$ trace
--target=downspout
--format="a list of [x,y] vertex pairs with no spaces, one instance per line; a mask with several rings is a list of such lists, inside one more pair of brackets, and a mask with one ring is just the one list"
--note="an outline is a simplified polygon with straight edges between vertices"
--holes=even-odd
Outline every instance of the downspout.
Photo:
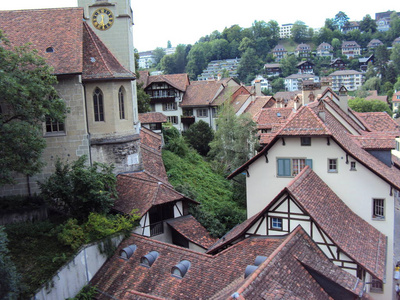
[[84,83],[82,81],[82,85],[84,90],[84,98],[85,108],[86,126],[87,131],[89,146],[89,158],[88,156],[90,166],[92,166],[92,162],[91,147],[91,143],[89,127],[88,116],[87,102],[86,91],[86,87]]
[[26,175],[27,185],[28,196],[31,197],[31,193],[30,182],[30,176],[28,175]]

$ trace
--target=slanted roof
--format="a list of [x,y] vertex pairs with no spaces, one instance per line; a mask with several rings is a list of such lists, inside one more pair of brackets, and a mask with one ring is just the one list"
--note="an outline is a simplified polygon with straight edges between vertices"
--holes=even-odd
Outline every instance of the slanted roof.
[[370,131],[376,132],[391,133],[395,133],[400,134],[400,128],[398,124],[392,119],[388,113],[384,112],[368,112],[362,113],[354,112],[358,118]]
[[161,123],[166,123],[167,121],[167,116],[162,113],[158,112],[151,112],[147,113],[139,113],[139,119],[142,124]]
[[143,88],[145,89],[153,83],[158,82],[165,82],[172,86],[173,87],[183,92],[185,92],[187,87],[190,85],[188,74],[184,73],[185,74],[174,74],[160,75],[156,75],[148,76],[147,81],[147,82]]
[[253,118],[254,122],[256,116],[261,110],[263,108],[268,108],[273,106],[276,102],[275,98],[271,96],[257,96],[250,104],[247,108],[246,107],[245,113],[249,113]]
[[129,80],[137,78],[134,74],[123,67],[116,58],[89,26],[86,22],[84,22],[83,39],[84,46],[83,49],[83,70],[82,79],[87,81],[90,80],[119,79],[125,79]]
[[[330,299],[324,289],[327,285],[334,286],[336,292],[349,293],[355,296],[361,291],[362,283],[355,277],[331,263],[306,234],[302,228],[298,227],[291,235],[280,237],[251,237],[242,241],[214,256],[193,251],[133,234],[120,245],[115,255],[108,260],[91,280],[91,284],[97,286],[100,292],[97,299],[109,299],[109,296],[120,299],[226,299],[236,291],[247,299],[256,298],[261,298],[274,292],[277,283],[285,290],[302,299],[305,291],[315,299]],[[171,268],[183,260],[190,261],[190,267],[183,278],[177,278],[171,275]],[[245,280],[244,275],[246,267],[253,264],[257,256],[263,256],[268,257],[254,273]],[[158,251],[158,257],[150,268],[140,265],[140,258],[151,251]],[[129,260],[124,260],[117,255],[124,247],[135,244],[137,248]],[[318,283],[317,278],[327,279],[327,283]],[[320,274],[314,274],[314,270]]]
[[[44,57],[49,65],[53,67],[55,74],[81,74],[83,71],[83,20],[83,8],[58,8],[56,9],[22,10],[4,11],[0,11],[0,27],[13,46],[20,46],[30,42],[32,49],[37,49],[40,56]],[[54,52],[46,52],[46,48],[53,48]]]
[[194,203],[197,203],[174,190],[172,186],[146,171],[131,173],[117,175],[117,189],[118,197],[115,201],[113,209],[124,214],[130,214],[133,209],[137,209],[137,214],[142,217],[146,213],[154,206],[173,202],[183,200],[190,201]]
[[352,211],[329,187],[318,175],[307,166],[303,171],[299,174],[271,201],[269,205],[249,221],[242,227],[240,232],[237,231],[229,235],[230,239],[218,244],[219,249],[238,239],[267,213],[270,208],[285,194],[289,194],[292,198],[312,219],[329,237],[342,251],[372,274],[381,280],[384,278],[386,247],[386,236],[380,232]]
[[328,259],[299,225],[285,240],[247,279],[240,281],[220,292],[218,299],[233,299],[233,297],[228,297],[234,294],[240,299],[342,299],[353,299],[363,295],[363,283],[348,273],[332,263]]
[[253,119],[257,124],[257,128],[260,129],[270,129],[274,128],[277,132],[280,127],[287,122],[289,117],[294,113],[292,109],[293,108],[265,108],[267,109],[262,109],[255,115]]
[[207,249],[214,244],[218,239],[211,237],[209,232],[191,215],[187,215],[169,220],[165,222],[187,239],[193,243],[205,249]]
[[340,249],[362,266],[369,272],[381,280],[384,280],[386,249],[386,236],[380,232],[352,211],[329,187],[319,176],[308,167],[307,167],[288,185],[287,190],[295,200],[311,217]]
[[214,81],[192,81],[190,85],[187,87],[186,92],[180,105],[182,107],[208,106],[223,88],[223,84],[220,82],[212,80]]

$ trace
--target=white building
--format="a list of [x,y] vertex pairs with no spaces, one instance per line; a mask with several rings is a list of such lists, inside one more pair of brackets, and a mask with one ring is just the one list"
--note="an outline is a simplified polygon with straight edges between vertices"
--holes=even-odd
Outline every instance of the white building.
[[361,73],[357,71],[353,70],[341,70],[333,72],[329,75],[332,79],[332,90],[337,91],[343,86],[349,91],[354,91],[361,87],[364,81],[364,75]]
[[312,74],[293,74],[285,78],[285,87],[286,91],[294,91],[301,90],[302,88],[302,83],[304,80],[318,82],[319,78],[316,76]]
[[280,28],[280,38],[283,39],[290,38],[291,36],[291,30],[294,24],[290,23],[288,24],[282,24]]

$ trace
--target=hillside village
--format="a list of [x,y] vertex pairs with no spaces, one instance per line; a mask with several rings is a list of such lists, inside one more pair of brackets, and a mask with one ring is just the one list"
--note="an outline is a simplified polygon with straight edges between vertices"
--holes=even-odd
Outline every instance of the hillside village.
[[[265,96],[265,78],[259,73],[250,86],[231,74],[226,77],[219,73],[213,78],[206,76],[201,80],[193,80],[189,73],[151,75],[148,70],[136,71],[131,31],[133,14],[129,0],[105,1],[79,0],[76,8],[0,11],[0,26],[12,45],[22,45],[29,41],[53,68],[58,81],[56,90],[70,109],[63,123],[46,120],[42,126],[46,147],[42,156],[47,165],[36,175],[14,174],[16,183],[0,186],[0,196],[26,195],[41,192],[37,182],[51,175],[54,170],[57,157],[71,162],[87,154],[90,163],[113,163],[118,196],[113,205],[113,212],[121,215],[138,214],[139,224],[104,263],[91,253],[71,261],[68,267],[74,275],[57,275],[52,289],[43,288],[35,294],[35,299],[63,299],[74,296],[86,284],[95,287],[97,299],[398,299],[400,278],[400,124],[386,112],[356,112],[349,107],[350,93],[362,86],[364,73],[371,66],[359,71],[347,70],[339,59],[331,60],[337,70],[328,76],[314,77],[313,64],[306,59],[296,65],[297,73],[286,77],[286,90]],[[247,219],[220,238],[213,237],[200,222],[189,213],[189,207],[202,204],[177,190],[171,185],[162,157],[164,142],[162,128],[167,123],[183,133],[201,119],[216,131],[220,109],[226,102],[232,106],[236,115],[246,114],[255,122],[260,146],[244,164],[230,173],[229,181],[245,175]],[[138,87],[150,97],[151,112],[139,113],[137,103]],[[263,64],[266,74],[280,77],[281,67],[277,53],[276,62]],[[70,30],[54,25],[54,21],[69,18]],[[319,46],[320,55],[330,55],[330,44],[324,43]],[[308,55],[309,46],[301,43],[297,56]],[[9,114],[9,107],[0,100],[2,114]],[[278,44],[273,51],[285,52],[285,48]],[[43,20],[33,28],[28,25],[38,19]],[[397,91],[393,96],[393,103],[400,102]],[[387,15],[379,24],[389,26]],[[283,34],[290,32],[290,26],[284,26]],[[357,58],[362,66],[369,62]]]

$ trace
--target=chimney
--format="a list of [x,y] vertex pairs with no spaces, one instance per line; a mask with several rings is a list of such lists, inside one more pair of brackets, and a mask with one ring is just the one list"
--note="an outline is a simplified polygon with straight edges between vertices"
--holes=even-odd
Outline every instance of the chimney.
[[219,72],[217,76],[217,81],[219,81],[223,78],[221,78],[221,74]]
[[347,90],[343,85],[339,90],[339,97],[340,107],[347,115],[348,111],[348,94]]
[[255,92],[256,96],[262,96],[261,87],[261,80],[256,80],[255,83]]

